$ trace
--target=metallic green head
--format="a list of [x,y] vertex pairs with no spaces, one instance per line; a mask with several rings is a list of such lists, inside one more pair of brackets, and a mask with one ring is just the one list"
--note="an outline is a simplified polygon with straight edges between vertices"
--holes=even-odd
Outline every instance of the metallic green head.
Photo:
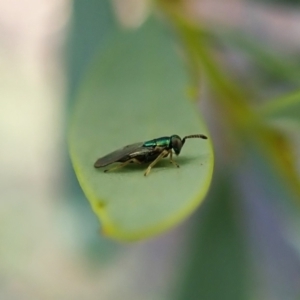
[[195,134],[197,135],[192,135],[186,136],[182,139],[177,135],[172,135],[170,141],[170,148],[173,149],[176,155],[179,155],[182,147],[183,147],[184,144],[186,139],[189,138],[198,138],[207,139],[207,137],[205,135],[201,134]]

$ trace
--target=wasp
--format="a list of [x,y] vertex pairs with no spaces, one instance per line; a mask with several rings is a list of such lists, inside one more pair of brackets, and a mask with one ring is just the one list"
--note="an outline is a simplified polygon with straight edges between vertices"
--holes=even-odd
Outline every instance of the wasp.
[[105,167],[113,163],[119,162],[120,164],[113,167],[109,169],[104,170],[104,172],[112,171],[126,166],[131,163],[135,163],[140,164],[145,163],[149,163],[149,164],[143,176],[147,176],[150,172],[153,166],[155,165],[163,158],[169,157],[171,163],[178,168],[179,166],[173,159],[173,150],[178,157],[184,144],[186,139],[195,138],[207,139],[206,135],[200,134],[195,134],[186,136],[182,139],[177,135],[166,136],[158,138],[143,142],[140,142],[128,145],[118,150],[112,152],[103,157],[99,158],[94,164],[95,168]]

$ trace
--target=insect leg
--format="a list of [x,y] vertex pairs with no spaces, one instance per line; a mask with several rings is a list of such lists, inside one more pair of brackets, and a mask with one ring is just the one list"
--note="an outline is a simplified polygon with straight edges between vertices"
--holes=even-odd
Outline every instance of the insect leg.
[[144,176],[146,176],[150,173],[151,169],[159,160],[163,158],[167,155],[168,155],[170,150],[163,150],[159,156],[149,165],[144,174]]
[[104,170],[104,172],[112,171],[123,167],[127,165],[132,162],[137,163],[139,163],[140,165],[140,161],[136,160],[138,159],[133,158],[128,160],[127,161],[116,166],[109,169]]
[[175,166],[178,168],[180,167],[173,159],[173,154],[171,149],[170,154],[170,162]]

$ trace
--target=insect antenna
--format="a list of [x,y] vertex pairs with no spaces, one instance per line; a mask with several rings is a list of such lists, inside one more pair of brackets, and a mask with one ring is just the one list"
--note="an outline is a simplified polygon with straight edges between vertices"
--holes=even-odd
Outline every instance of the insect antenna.
[[207,136],[206,136],[202,134],[194,134],[196,135],[191,135],[185,136],[182,140],[182,144],[184,144],[186,139],[191,138],[198,138],[207,139]]

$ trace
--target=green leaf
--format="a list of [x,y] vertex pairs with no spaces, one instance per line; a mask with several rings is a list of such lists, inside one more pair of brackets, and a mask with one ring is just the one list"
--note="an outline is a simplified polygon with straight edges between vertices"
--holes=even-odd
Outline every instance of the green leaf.
[[113,238],[123,240],[133,240],[145,238],[160,233],[181,221],[201,203],[208,190],[212,175],[213,165],[213,152],[210,140],[194,139],[187,140],[179,157],[174,158],[181,167],[177,169],[166,159],[158,163],[147,177],[142,176],[147,165],[132,165],[119,170],[107,173],[93,167],[94,161],[110,152],[129,144],[168,135],[177,134],[181,136],[198,133],[208,134],[205,126],[196,110],[196,106],[187,99],[188,78],[183,65],[176,54],[170,34],[156,21],[152,19],[136,32],[120,32],[99,55],[82,86],[74,111],[69,136],[70,153],[73,165],[80,184],[94,211],[101,221],[104,234]]

